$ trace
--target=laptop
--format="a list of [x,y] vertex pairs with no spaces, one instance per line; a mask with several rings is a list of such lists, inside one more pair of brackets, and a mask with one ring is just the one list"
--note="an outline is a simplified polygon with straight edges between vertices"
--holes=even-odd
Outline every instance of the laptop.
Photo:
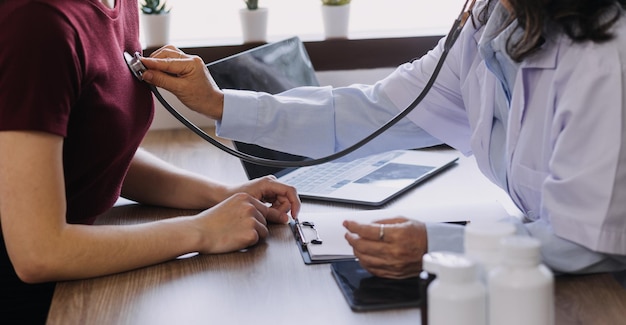
[[[281,181],[296,187],[301,198],[363,205],[377,207],[385,204],[402,193],[416,186],[455,163],[459,156],[451,154],[429,150],[395,150],[348,161],[332,161],[320,165],[296,168],[284,168],[268,167],[242,161],[247,177],[251,179],[273,174]],[[207,67],[216,83],[221,89],[235,89],[260,91],[275,94],[299,86],[319,86],[314,69],[304,46],[299,37],[293,37],[281,41],[270,43],[209,63]],[[270,159],[296,161],[310,158],[290,154],[255,145],[235,141],[234,146],[240,151],[256,156]]]

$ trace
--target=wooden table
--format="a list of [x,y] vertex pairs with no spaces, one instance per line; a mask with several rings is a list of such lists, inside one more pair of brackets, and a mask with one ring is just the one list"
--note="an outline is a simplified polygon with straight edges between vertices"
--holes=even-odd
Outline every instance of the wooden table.
[[[61,282],[57,284],[47,324],[291,324],[295,325],[358,324],[420,324],[420,309],[406,309],[361,313],[351,311],[333,279],[328,265],[304,265],[288,225],[272,225],[267,240],[248,250],[229,254],[192,256],[124,273],[86,280]],[[609,274],[594,275],[558,277],[556,281],[556,324],[626,324],[626,290]],[[151,131],[144,143],[144,147],[162,158],[187,169],[204,174],[226,183],[246,181],[240,161],[219,151],[186,130]],[[472,200],[492,196],[507,204],[504,193],[487,182],[478,172],[472,158],[461,157],[458,165],[391,203],[392,207],[406,207],[428,201]],[[116,207],[98,219],[98,224],[125,224],[146,222],[193,212],[128,204]],[[351,211],[358,208],[354,206],[304,202],[303,211]]]

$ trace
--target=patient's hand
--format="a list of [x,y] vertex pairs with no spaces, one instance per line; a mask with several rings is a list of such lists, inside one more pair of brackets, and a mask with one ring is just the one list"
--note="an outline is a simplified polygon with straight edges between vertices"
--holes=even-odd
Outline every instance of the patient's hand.
[[278,181],[275,176],[270,175],[264,177],[258,178],[235,187],[229,189],[230,193],[244,192],[261,201],[270,205],[267,215],[265,216],[269,222],[280,223],[285,223],[289,221],[289,216],[286,214],[291,211],[291,216],[296,219],[301,206],[300,200],[294,187],[285,184]]

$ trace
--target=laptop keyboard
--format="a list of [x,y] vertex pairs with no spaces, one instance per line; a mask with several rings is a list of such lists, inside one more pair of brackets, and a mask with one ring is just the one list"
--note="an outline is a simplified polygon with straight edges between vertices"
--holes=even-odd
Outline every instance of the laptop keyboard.
[[347,162],[331,162],[316,166],[300,168],[296,171],[281,178],[281,181],[296,188],[300,192],[326,194],[330,193],[360,178],[377,169],[400,154],[396,152],[387,152],[384,153],[362,158]]

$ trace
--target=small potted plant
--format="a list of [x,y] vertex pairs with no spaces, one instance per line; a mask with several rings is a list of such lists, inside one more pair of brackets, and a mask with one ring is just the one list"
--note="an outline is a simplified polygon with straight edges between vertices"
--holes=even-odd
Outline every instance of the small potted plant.
[[350,4],[351,0],[321,0],[322,4],[322,14],[325,37],[327,39],[348,38],[348,33],[349,22]]
[[257,10],[258,8],[258,0],[244,0],[244,1],[246,4],[248,10]]
[[258,0],[244,0],[246,7],[239,10],[244,43],[263,42],[267,42],[267,36],[268,8],[258,7]]
[[169,42],[170,18],[170,12],[171,8],[168,7],[166,0],[143,0],[140,5],[141,13],[142,31],[146,47],[157,47],[165,45]]

